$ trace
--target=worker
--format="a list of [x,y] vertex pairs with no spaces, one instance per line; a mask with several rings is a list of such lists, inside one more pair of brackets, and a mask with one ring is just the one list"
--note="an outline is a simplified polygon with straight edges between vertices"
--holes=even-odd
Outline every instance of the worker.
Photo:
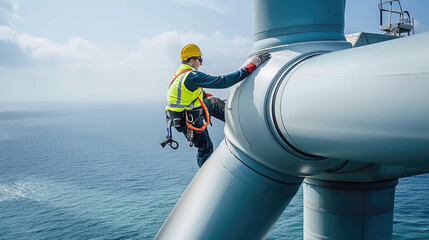
[[222,121],[225,121],[225,102],[205,92],[202,88],[209,88],[218,89],[227,88],[239,82],[247,77],[259,66],[271,56],[268,52],[263,52],[256,54],[246,66],[237,71],[227,75],[217,76],[211,76],[199,71],[198,71],[203,62],[201,49],[196,45],[191,43],[184,46],[180,52],[180,57],[182,62],[170,84],[167,95],[167,102],[166,111],[167,121],[170,125],[170,131],[167,136],[167,141],[174,142],[178,145],[171,137],[171,125],[179,132],[183,133],[191,145],[198,148],[197,158],[197,162],[200,168],[213,152],[213,145],[206,127],[210,122],[210,115]]

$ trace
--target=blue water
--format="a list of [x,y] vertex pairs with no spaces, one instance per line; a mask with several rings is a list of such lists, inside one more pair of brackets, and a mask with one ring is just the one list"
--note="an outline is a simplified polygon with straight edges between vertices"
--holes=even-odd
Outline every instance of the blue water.
[[[34,106],[30,108],[19,105],[11,107],[0,106],[0,239],[152,239],[198,169],[195,158],[196,150],[188,147],[183,137],[175,133],[180,145],[180,150],[162,149],[158,143],[165,137],[165,125],[162,104],[151,104],[150,109],[142,104],[100,104],[91,106]],[[429,239],[429,174],[401,179],[396,189],[394,224],[394,239]],[[266,239],[302,239],[302,189],[298,193]],[[214,126],[209,129],[216,146],[223,138],[223,123],[215,120]]]

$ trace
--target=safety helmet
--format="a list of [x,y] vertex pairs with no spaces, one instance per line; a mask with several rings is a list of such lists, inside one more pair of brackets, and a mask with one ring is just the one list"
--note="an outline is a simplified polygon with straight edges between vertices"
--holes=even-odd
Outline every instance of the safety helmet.
[[191,57],[199,57],[202,55],[201,51],[198,46],[192,43],[185,45],[181,50],[180,54],[180,58],[183,60],[186,60]]

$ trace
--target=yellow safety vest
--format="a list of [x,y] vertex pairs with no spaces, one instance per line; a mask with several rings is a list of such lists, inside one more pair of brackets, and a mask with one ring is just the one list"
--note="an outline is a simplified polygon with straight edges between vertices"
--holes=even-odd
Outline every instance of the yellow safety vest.
[[[190,66],[186,64],[181,64],[177,71],[175,76],[177,76],[169,87],[167,95],[167,103],[166,110],[178,112],[184,111],[186,109],[193,109],[201,106],[197,98],[203,99],[203,92],[201,87],[193,91],[188,90],[184,84],[190,72],[195,71],[195,69]],[[180,73],[185,70],[191,70],[181,74]]]

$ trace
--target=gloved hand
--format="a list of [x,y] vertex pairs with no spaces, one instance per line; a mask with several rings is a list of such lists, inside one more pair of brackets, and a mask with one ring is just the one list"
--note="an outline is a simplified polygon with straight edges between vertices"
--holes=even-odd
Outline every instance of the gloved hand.
[[270,58],[271,56],[271,54],[267,52],[260,52],[253,56],[252,58],[250,62],[250,63],[245,66],[249,71],[249,74],[258,67],[264,62]]
[[267,52],[259,52],[261,53],[257,53],[250,61],[254,63],[256,67],[258,67],[264,62],[271,57],[271,54]]

